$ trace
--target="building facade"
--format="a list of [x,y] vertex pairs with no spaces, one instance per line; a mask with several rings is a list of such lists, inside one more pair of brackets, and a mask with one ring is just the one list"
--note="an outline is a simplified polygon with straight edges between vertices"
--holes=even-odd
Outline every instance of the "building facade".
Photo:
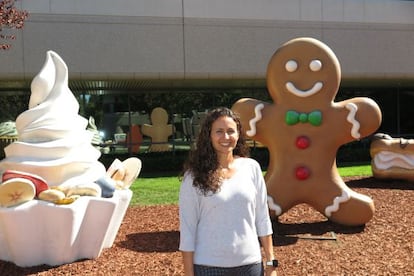
[[[30,81],[43,65],[46,50],[55,50],[68,64],[71,89],[89,102],[89,96],[104,95],[100,102],[105,113],[118,113],[117,104],[120,96],[139,97],[147,93],[178,93],[200,91],[221,97],[223,91],[227,93],[236,92],[242,96],[252,91],[266,91],[265,76],[267,63],[275,50],[285,42],[296,37],[313,37],[322,41],[332,48],[341,63],[343,95],[350,96],[360,95],[373,97],[379,103],[384,114],[383,130],[392,134],[403,135],[414,135],[414,125],[405,118],[414,115],[409,104],[414,98],[414,1],[378,0],[216,0],[116,0],[23,0],[17,3],[30,14],[23,30],[19,31],[11,49],[0,53],[0,96],[30,93]],[[136,110],[128,104],[128,111],[140,111]]]

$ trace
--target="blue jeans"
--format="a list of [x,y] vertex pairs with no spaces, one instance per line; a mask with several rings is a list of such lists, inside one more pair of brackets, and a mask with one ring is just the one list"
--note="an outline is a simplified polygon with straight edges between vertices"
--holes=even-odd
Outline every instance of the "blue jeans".
[[255,264],[247,265],[235,267],[216,267],[200,265],[194,265],[194,272],[195,276],[263,276],[264,272],[263,263],[257,263]]

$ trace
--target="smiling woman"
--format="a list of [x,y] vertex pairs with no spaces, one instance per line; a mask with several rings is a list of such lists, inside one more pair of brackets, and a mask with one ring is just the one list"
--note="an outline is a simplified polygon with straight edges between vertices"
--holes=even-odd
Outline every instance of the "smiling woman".
[[266,185],[259,164],[253,159],[247,158],[248,150],[238,117],[229,108],[218,108],[210,111],[204,120],[197,141],[196,147],[191,151],[189,159],[185,163],[185,170],[179,194],[180,238],[179,248],[182,253],[185,275],[204,275],[228,273],[236,275],[264,275],[261,250],[259,239],[263,248],[266,261],[266,275],[276,275],[272,239],[272,229],[268,211]]

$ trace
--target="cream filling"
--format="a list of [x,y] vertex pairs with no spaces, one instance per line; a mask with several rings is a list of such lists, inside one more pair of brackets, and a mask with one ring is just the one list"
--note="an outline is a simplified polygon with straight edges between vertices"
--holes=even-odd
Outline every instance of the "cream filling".
[[392,167],[398,167],[406,169],[414,169],[414,154],[401,154],[388,151],[382,151],[375,155],[375,156],[373,160],[375,165],[378,169],[384,170],[388,169]]

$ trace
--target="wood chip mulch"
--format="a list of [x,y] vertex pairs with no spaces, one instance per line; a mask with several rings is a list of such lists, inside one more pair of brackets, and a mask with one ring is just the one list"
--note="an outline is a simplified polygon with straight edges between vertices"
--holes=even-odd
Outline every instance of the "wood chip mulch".
[[[334,224],[306,204],[298,205],[282,215],[274,225],[274,251],[280,263],[277,275],[414,275],[414,183],[394,180],[390,181],[383,181],[368,177],[345,178],[348,185],[356,191],[371,196],[374,200],[376,207],[375,217],[364,226],[350,227]],[[160,206],[147,206],[129,207],[114,244],[111,248],[105,249],[96,260],[83,260],[55,267],[45,265],[26,268],[18,267],[12,263],[0,261],[0,275],[152,275],[182,275],[181,255],[178,250],[179,236],[178,205],[164,205]]]

